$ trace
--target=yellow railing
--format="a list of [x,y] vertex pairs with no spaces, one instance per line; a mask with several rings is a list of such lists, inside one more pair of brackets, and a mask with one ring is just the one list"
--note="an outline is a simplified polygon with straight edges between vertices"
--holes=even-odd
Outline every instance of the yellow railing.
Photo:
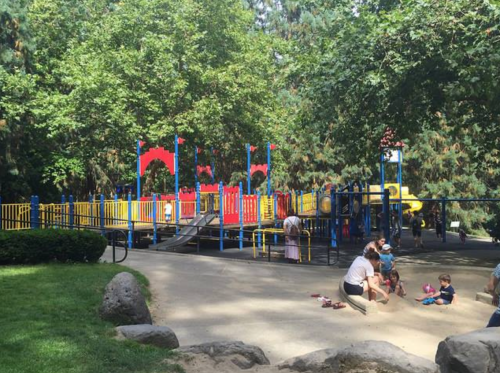
[[[256,246],[255,233],[262,233],[262,237],[263,239],[262,243],[263,253],[266,253],[266,234],[283,234],[285,230],[276,228],[268,228],[264,229],[256,229],[252,232],[253,250],[253,254],[254,260],[256,257]],[[306,234],[308,238],[308,261],[311,262],[311,236],[309,231],[303,229],[302,234]],[[301,243],[300,236],[299,239],[298,245],[299,249],[299,262],[302,262]]]
[[30,203],[20,203],[18,204],[1,204],[1,214],[2,218],[1,227],[2,230],[15,230],[30,229]]

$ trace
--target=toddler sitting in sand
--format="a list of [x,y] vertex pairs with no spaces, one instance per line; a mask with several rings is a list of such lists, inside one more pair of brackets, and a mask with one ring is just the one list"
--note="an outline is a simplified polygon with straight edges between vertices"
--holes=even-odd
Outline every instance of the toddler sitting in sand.
[[451,285],[451,275],[444,274],[438,277],[441,287],[438,292],[430,293],[415,299],[418,301],[423,301],[424,304],[428,304],[435,303],[439,305],[457,304],[458,299],[454,289]]
[[392,270],[389,274],[389,279],[385,282],[387,287],[386,290],[387,293],[394,293],[399,296],[402,297],[406,296],[406,291],[404,287],[404,282],[400,281],[400,277],[398,271],[396,270]]

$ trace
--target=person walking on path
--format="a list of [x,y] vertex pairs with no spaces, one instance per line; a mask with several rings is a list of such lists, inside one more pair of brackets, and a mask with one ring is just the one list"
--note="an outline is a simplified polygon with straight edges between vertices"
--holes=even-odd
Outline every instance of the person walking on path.
[[500,327],[500,313],[499,296],[496,289],[500,281],[500,264],[498,264],[491,275],[486,289],[489,294],[493,296],[492,304],[498,307],[492,315],[486,327]]
[[375,274],[375,268],[380,267],[380,257],[378,253],[371,251],[364,256],[360,256],[355,259],[351,265],[344,279],[344,290],[349,295],[361,295],[366,292],[368,292],[369,301],[376,301],[377,293],[380,293],[386,301],[389,301],[389,294],[379,286],[380,282],[378,277]]
[[442,227],[441,212],[436,208],[435,207],[434,214],[434,221],[436,234],[437,238],[441,238],[442,236]]
[[300,257],[299,246],[299,238],[301,230],[301,224],[300,220],[296,215],[293,209],[288,211],[287,217],[284,221],[283,225],[285,236],[285,257],[291,262],[298,262]]
[[419,247],[423,248],[422,237],[421,239],[422,229],[422,221],[423,215],[421,214],[419,215],[417,211],[414,211],[414,216],[412,217],[410,221],[410,225],[414,239],[415,248]]
[[402,228],[401,221],[399,216],[399,212],[393,209],[392,214],[392,230],[391,235],[398,250],[401,246],[401,238]]

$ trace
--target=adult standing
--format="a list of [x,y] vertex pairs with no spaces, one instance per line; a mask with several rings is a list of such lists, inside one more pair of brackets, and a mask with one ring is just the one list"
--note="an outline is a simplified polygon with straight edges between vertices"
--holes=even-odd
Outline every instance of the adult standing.
[[391,235],[393,239],[396,244],[396,248],[400,248],[401,244],[402,224],[399,216],[399,212],[393,209],[392,214],[392,230]]
[[351,265],[344,279],[344,290],[349,295],[361,295],[366,292],[368,292],[369,301],[376,301],[377,293],[380,293],[386,301],[389,301],[389,295],[382,289],[379,286],[380,281],[378,276],[375,276],[375,268],[380,267],[380,257],[378,253],[371,251],[364,256],[360,256],[355,259]]
[[499,296],[496,289],[500,281],[500,265],[499,263],[491,275],[486,289],[493,297],[492,304],[498,307],[492,315],[487,326],[488,327],[500,327],[500,313]]
[[410,225],[414,239],[414,242],[415,248],[419,247],[423,248],[423,245],[421,237],[422,231],[422,221],[423,215],[421,214],[419,215],[417,211],[414,211],[414,216],[412,217],[410,221]]
[[437,239],[442,237],[442,225],[441,214],[439,210],[439,209],[436,208],[434,211],[434,222]]
[[287,218],[284,221],[283,225],[285,236],[285,257],[291,261],[298,262],[300,257],[299,246],[299,238],[301,230],[301,224],[300,220],[296,215],[293,209],[288,210]]

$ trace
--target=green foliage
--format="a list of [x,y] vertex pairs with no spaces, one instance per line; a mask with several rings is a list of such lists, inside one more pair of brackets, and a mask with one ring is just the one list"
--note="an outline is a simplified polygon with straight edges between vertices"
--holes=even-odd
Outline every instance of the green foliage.
[[93,263],[97,262],[104,252],[107,245],[107,240],[103,237],[93,232],[88,231],[58,230],[47,229],[47,230],[7,231],[0,232],[0,264],[33,264],[54,261],[58,261],[63,263],[70,262],[74,262]]
[[64,372],[83,373],[132,373],[181,372],[169,362],[174,353],[165,349],[142,345],[128,341],[118,341],[114,339],[114,325],[99,319],[98,310],[101,303],[105,286],[117,274],[124,271],[131,272],[136,276],[144,292],[149,296],[146,277],[122,265],[104,264],[86,264],[62,265],[52,264],[32,266],[8,266],[0,267],[0,292],[2,296],[2,322],[0,326],[0,350],[0,363],[2,373],[60,373]]

